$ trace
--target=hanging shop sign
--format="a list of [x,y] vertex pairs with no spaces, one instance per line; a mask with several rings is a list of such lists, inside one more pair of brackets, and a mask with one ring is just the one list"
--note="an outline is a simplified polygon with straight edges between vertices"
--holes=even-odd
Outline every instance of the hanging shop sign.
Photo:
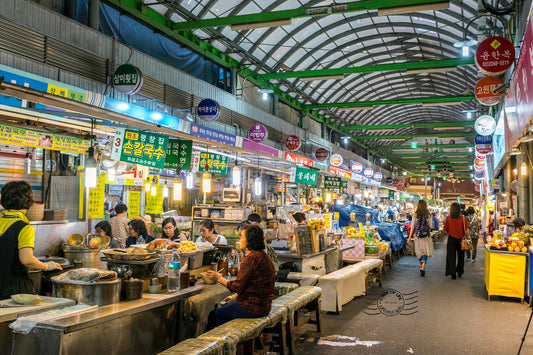
[[385,181],[387,185],[388,184],[393,184],[393,179],[391,177],[387,177]]
[[503,93],[495,93],[493,92],[496,88],[501,87],[505,84],[503,82],[500,78],[492,76],[488,76],[483,78],[478,81],[475,87],[475,97],[479,103],[485,106],[493,106],[499,103],[502,97],[504,96]]
[[355,181],[356,182],[362,182],[363,180],[363,176],[359,174],[353,173],[352,172],[351,180]]
[[163,192],[163,188],[159,186],[157,186],[156,191],[156,195],[154,196],[151,195],[151,192],[146,192],[146,200],[145,213],[148,214],[160,214],[164,212],[163,205],[164,199]]
[[388,196],[390,200],[395,200],[396,195],[394,194],[397,193],[393,190],[389,190]]
[[318,170],[302,168],[303,167],[291,167],[290,182],[306,184],[311,185],[317,185],[318,179]]
[[479,134],[475,136],[475,149],[477,153],[482,154],[487,154],[491,152],[492,150],[492,136],[487,136],[479,135]]
[[492,116],[488,115],[482,115],[477,118],[475,122],[475,126],[474,127],[477,134],[484,136],[489,136],[493,134],[495,130],[496,126],[496,121]]
[[261,124],[257,124],[253,126],[252,126],[249,131],[249,138],[253,141],[258,143],[264,141],[262,140],[266,140],[268,136],[268,132],[266,128]]
[[392,180],[394,181],[392,182],[393,186],[398,186],[400,182],[400,180],[396,178]]
[[373,178],[375,179],[373,180],[380,181],[381,181],[383,176],[381,172],[375,172]]
[[368,178],[371,178],[373,176],[374,172],[372,168],[366,168],[364,171],[364,176]]
[[197,105],[197,113],[200,119],[208,122],[215,121],[219,117],[220,113],[220,108],[216,101],[209,99],[204,99]]
[[342,181],[340,177],[331,177],[327,176],[325,177],[324,178],[324,183],[323,188],[327,190],[339,190],[341,186],[341,183]]
[[351,167],[352,171],[359,174],[360,173],[363,171],[363,166],[362,164],[358,162],[354,162]]
[[228,157],[224,155],[213,153],[201,152],[198,167],[199,172],[206,172],[206,166],[208,167],[207,171],[214,174],[227,175]]
[[190,134],[197,137],[212,140],[221,143],[234,146],[239,146],[238,137],[232,134],[227,133],[195,124],[191,125],[191,130]]
[[104,210],[105,192],[106,174],[99,174],[97,180],[97,185],[93,188],[89,188],[88,207],[88,218],[100,219],[104,218]]
[[474,164],[474,170],[477,171],[484,171],[485,168],[484,165],[478,165]]
[[330,158],[330,164],[336,167],[341,166],[343,162],[343,158],[341,155],[337,154],[332,154]]
[[116,128],[111,158],[115,160],[148,166],[153,168],[160,169],[164,168],[168,142],[168,136],[147,132],[143,132],[128,130],[121,128]]
[[164,166],[165,169],[190,170],[191,165],[192,145],[192,140],[169,139],[168,143],[166,156]]
[[479,179],[478,180],[483,178],[484,176],[484,171],[482,170],[476,170],[474,174],[475,179]]
[[512,65],[515,58],[515,51],[513,43],[504,37],[494,36],[486,39],[480,43],[476,51],[475,60],[477,66],[485,75],[498,75],[504,73]]
[[81,154],[86,154],[91,141],[77,138],[29,130],[22,128],[4,125],[0,125],[0,143],[10,144],[28,147],[32,147]]
[[485,160],[477,159],[477,157],[474,161],[474,164],[478,166],[483,167],[485,166]]
[[328,159],[329,155],[329,151],[324,148],[318,148],[315,152],[315,158],[319,161],[325,161]]
[[287,161],[307,166],[312,167],[314,166],[314,162],[312,159],[301,156],[298,155],[293,153],[287,152],[285,152],[285,154],[284,159]]
[[123,64],[118,67],[115,71],[113,75],[113,84],[114,88],[121,92],[131,95],[135,94],[141,89],[143,82],[143,75],[140,69],[130,64]]
[[300,148],[301,144],[301,140],[295,135],[290,135],[286,138],[285,145],[287,149],[292,151],[297,150]]
[[245,138],[243,138],[242,147],[242,148],[250,150],[268,155],[277,158],[282,158],[283,156],[283,151],[281,151],[275,148],[273,148],[263,144],[257,143]]
[[329,167],[329,172],[334,173],[335,175],[349,179],[353,178],[352,177],[352,173],[349,171],[332,166]]
[[486,160],[486,155],[484,154],[476,154],[476,159],[482,160]]

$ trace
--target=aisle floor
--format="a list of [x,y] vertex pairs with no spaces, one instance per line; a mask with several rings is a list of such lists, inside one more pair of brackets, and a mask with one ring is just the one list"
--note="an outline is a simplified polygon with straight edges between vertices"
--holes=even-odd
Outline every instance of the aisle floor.
[[[465,261],[465,275],[455,280],[444,276],[446,245],[445,240],[437,244],[434,257],[430,259],[426,269],[426,277],[420,277],[417,258],[413,256],[405,256],[395,261],[391,270],[386,272],[382,288],[372,287],[368,296],[356,298],[344,306],[341,314],[323,313],[321,334],[312,331],[317,329],[308,325],[300,328],[306,332],[298,339],[297,352],[301,354],[454,354],[517,354],[527,324],[532,310],[524,301],[523,305],[519,299],[495,297],[488,301],[484,283],[484,246],[479,244],[477,262]],[[376,310],[377,295],[387,289],[394,289],[400,292],[414,304],[405,307],[400,314],[393,316],[386,316]],[[528,332],[521,354],[533,354],[533,323]],[[414,308],[406,311],[407,307]]]

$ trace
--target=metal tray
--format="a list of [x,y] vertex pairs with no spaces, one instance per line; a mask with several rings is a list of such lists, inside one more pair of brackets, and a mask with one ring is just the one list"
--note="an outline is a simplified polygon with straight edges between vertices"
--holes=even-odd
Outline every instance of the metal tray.
[[155,258],[144,260],[125,260],[115,259],[105,258],[103,257],[99,260],[109,263],[115,264],[136,265],[148,265],[156,262],[160,259],[159,258]]
[[[137,261],[158,258],[157,253],[153,250],[146,250],[148,254],[133,254],[117,252],[112,252],[116,249],[106,249],[101,251],[107,259]],[[115,250],[120,250],[119,248]]]

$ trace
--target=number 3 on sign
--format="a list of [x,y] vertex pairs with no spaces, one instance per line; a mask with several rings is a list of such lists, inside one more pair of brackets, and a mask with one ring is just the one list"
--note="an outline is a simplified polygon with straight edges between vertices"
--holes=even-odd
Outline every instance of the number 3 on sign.
[[124,128],[117,128],[115,132],[115,134],[112,152],[111,158],[114,160],[120,160],[122,151],[122,147],[123,145],[125,132]]

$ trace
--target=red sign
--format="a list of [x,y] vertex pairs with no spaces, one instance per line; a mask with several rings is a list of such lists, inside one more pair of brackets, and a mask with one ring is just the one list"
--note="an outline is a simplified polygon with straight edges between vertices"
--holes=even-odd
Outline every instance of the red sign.
[[474,162],[476,164],[474,165],[480,166],[484,166],[485,164],[485,160],[481,160],[476,158]]
[[366,168],[364,171],[364,176],[370,178],[373,176],[374,172],[372,168]]
[[297,164],[305,165],[311,167],[315,166],[314,165],[314,161],[312,159],[297,155],[293,153],[287,152],[285,152],[285,157],[283,158],[287,161],[293,162]]
[[329,151],[324,148],[318,148],[315,153],[315,156],[318,161],[324,161],[328,159],[329,155]]
[[482,154],[476,154],[476,159],[483,160],[487,159],[486,158],[486,155]]
[[475,62],[479,69],[486,75],[498,75],[504,73],[512,65],[515,58],[515,52],[513,43],[504,37],[495,36],[486,39],[477,47]]
[[478,102],[483,105],[488,106],[492,106],[498,104],[503,96],[503,93],[497,94],[492,93],[496,88],[501,87],[504,83],[500,78],[492,76],[488,76],[479,80],[476,85],[475,90],[475,96]]
[[356,173],[361,173],[363,170],[363,166],[362,164],[358,162],[354,162],[352,165],[352,171]]
[[343,177],[349,179],[351,179],[352,173],[343,169],[337,168],[333,166],[330,166],[329,168],[329,172],[336,174],[338,176]]
[[483,144],[481,145],[476,145],[475,147],[476,153],[481,154],[487,154],[491,152],[492,150],[492,144],[488,145],[489,144]]
[[343,163],[343,159],[341,155],[337,154],[333,154],[330,158],[330,164],[334,166],[339,166]]
[[377,181],[381,181],[383,176],[381,172],[375,172],[374,175],[374,179]]
[[298,137],[294,135],[291,135],[286,138],[285,146],[291,151],[299,149],[301,145],[301,141]]

